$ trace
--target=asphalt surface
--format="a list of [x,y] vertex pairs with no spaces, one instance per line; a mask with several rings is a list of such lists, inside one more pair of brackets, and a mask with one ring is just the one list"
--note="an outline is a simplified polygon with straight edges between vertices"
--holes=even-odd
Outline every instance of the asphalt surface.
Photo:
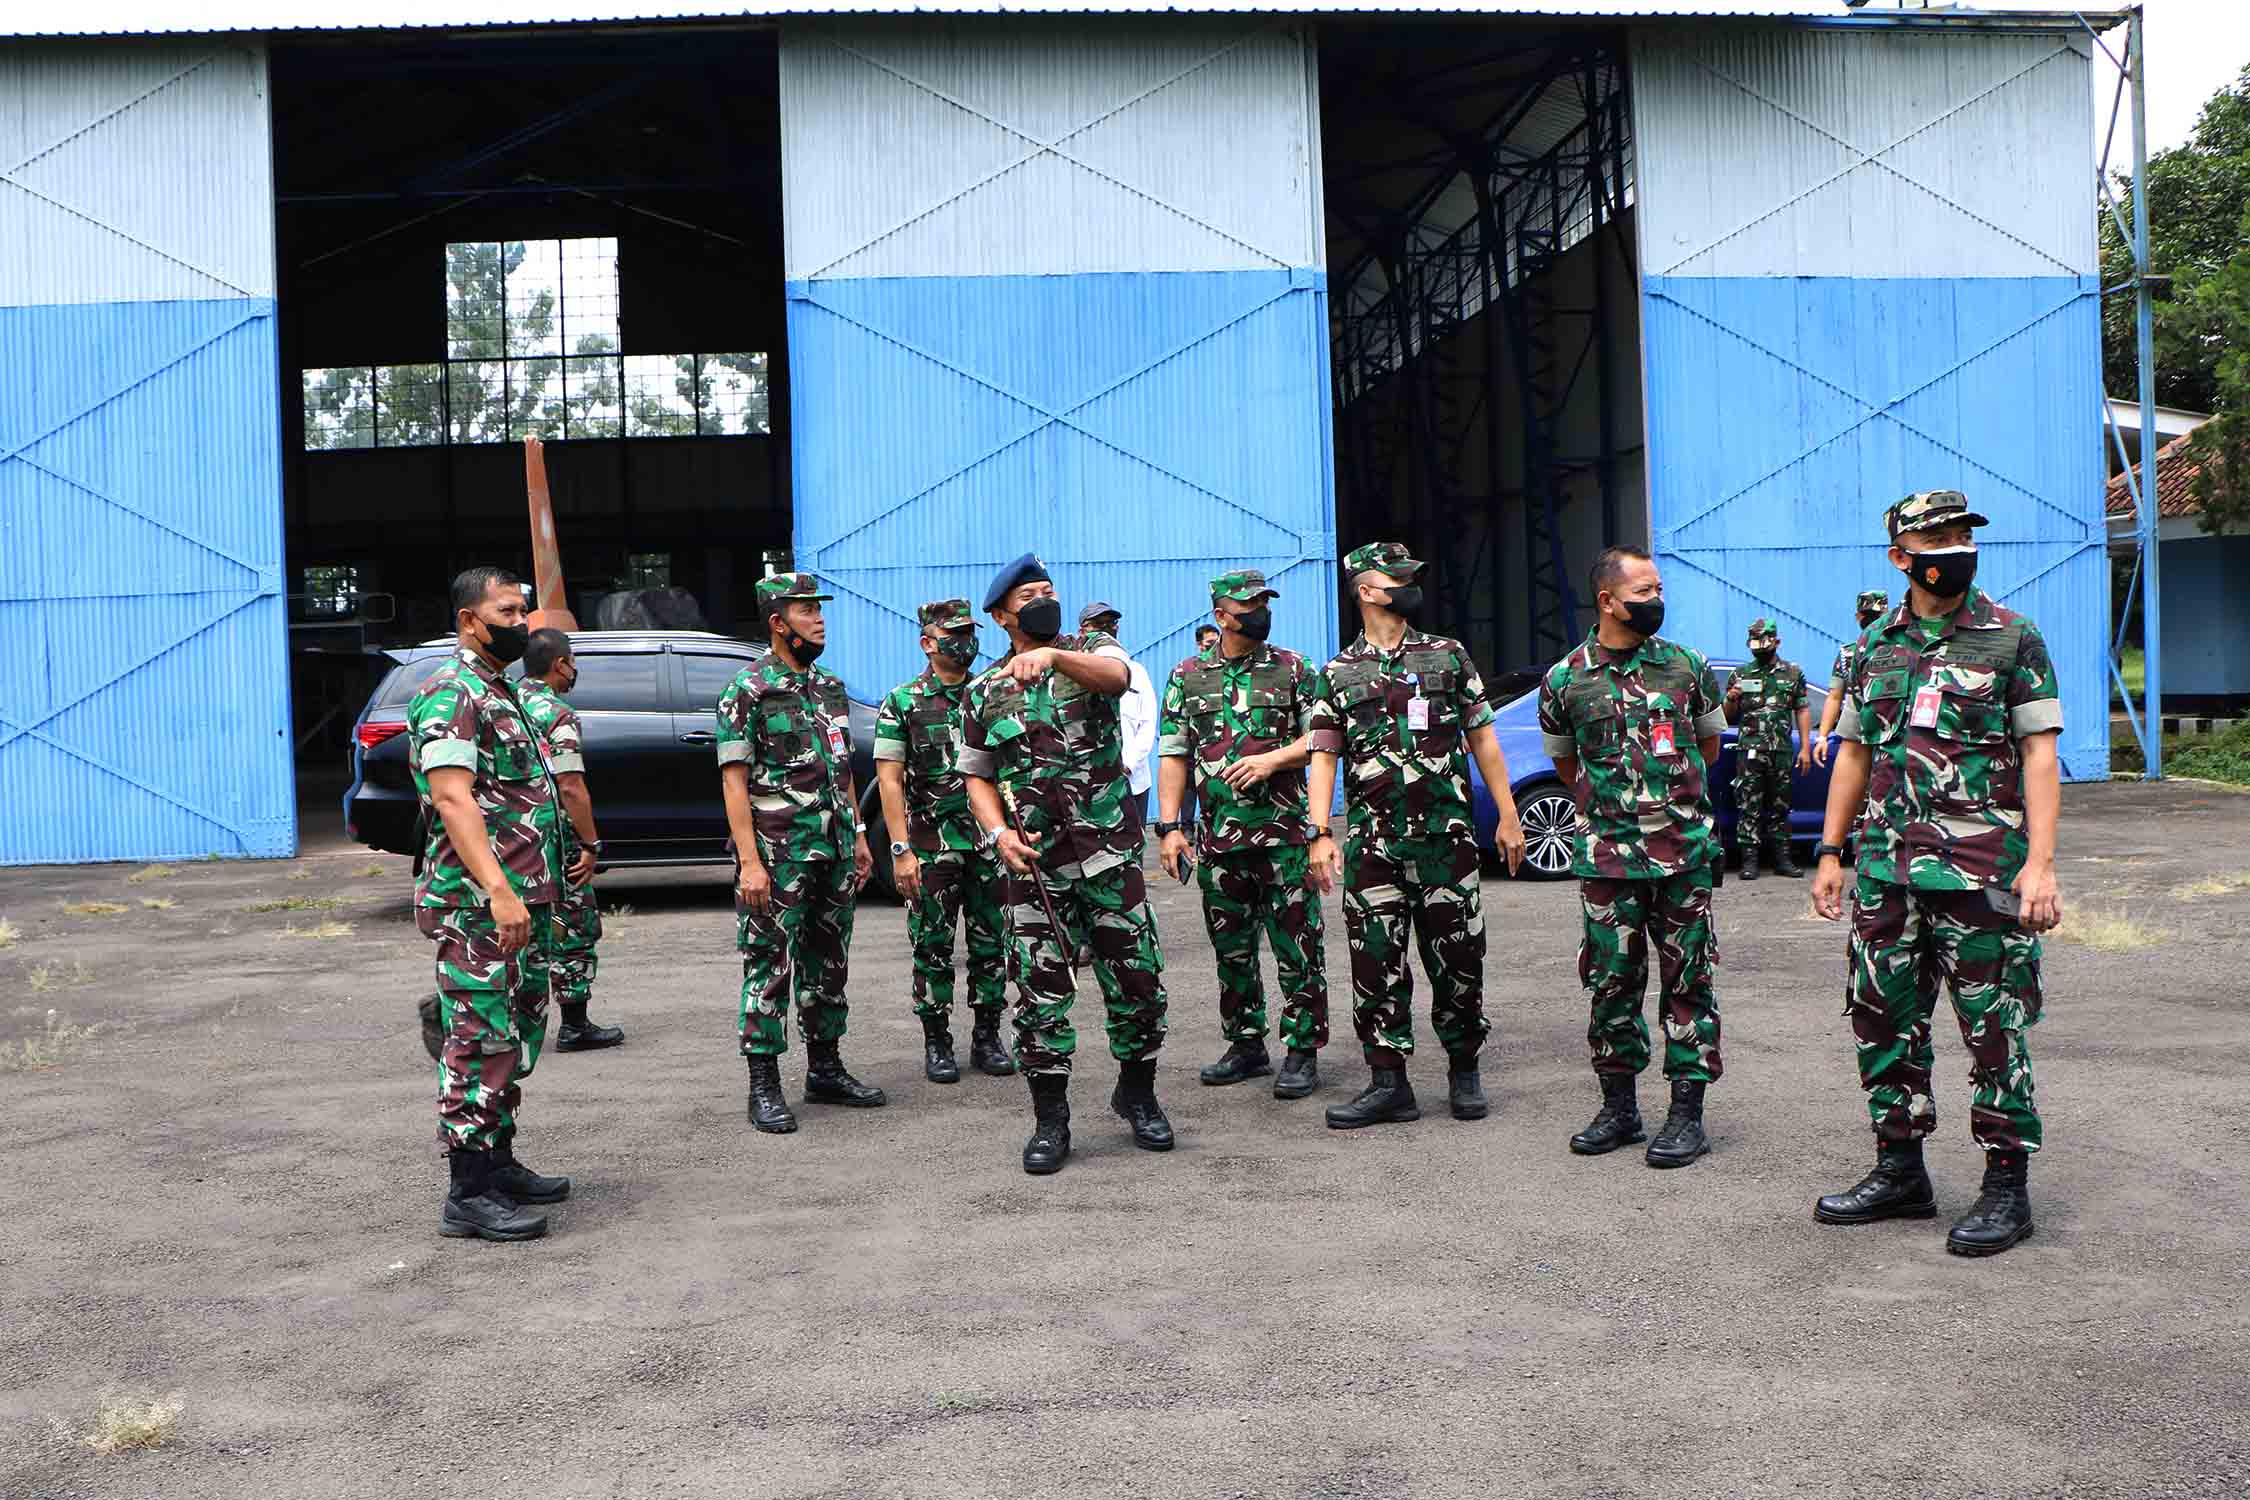
[[[578,1184],[544,1242],[499,1247],[436,1236],[443,1171],[413,1011],[430,959],[410,924],[404,863],[325,843],[292,863],[190,865],[135,885],[122,867],[0,871],[0,909],[20,935],[0,957],[0,1042],[37,1044],[39,1064],[0,1075],[0,1496],[617,1496],[2242,1496],[2250,1485],[2250,1253],[2237,1073],[2250,1047],[2250,796],[2122,783],[2067,791],[2061,865],[2066,902],[2155,932],[2137,952],[2049,943],[2047,1016],[2032,1041],[2051,1146],[2033,1164],[2037,1236],[1994,1260],[1948,1257],[1942,1237],[1978,1184],[1959,1036],[1939,1020],[1938,1220],[1838,1230],[1814,1224],[1811,1199],[1858,1178],[1871,1149],[1841,1010],[1840,931],[1807,916],[1801,881],[1729,882],[1718,901],[1727,1076],[1710,1097],[1714,1155],[1680,1172],[1563,1149],[1592,1111],[1571,886],[1487,882],[1490,1120],[1458,1124],[1442,1110],[1444,1057],[1426,1044],[1411,1071],[1429,1109],[1417,1125],[1331,1133],[1319,1115],[1366,1076],[1350,1036],[1341,921],[1330,903],[1337,1032],[1315,1097],[1282,1104],[1261,1084],[1203,1090],[1194,1070],[1219,1052],[1210,954],[1191,895],[1157,878],[1173,1020],[1158,1079],[1181,1141],[1169,1156],[1137,1152],[1105,1103],[1114,1073],[1087,1002],[1069,1168],[1032,1180],[1016,1164],[1030,1112],[1020,1080],[923,1081],[898,908],[860,907],[847,1060],[892,1096],[880,1112],[807,1105],[791,1138],[746,1128],[728,892],[708,877],[614,875],[596,1014],[629,1030],[622,1050],[545,1058],[528,1086],[521,1154]],[[101,1458],[74,1441],[106,1398],[177,1395],[180,1424],[163,1448]],[[289,897],[340,902],[334,911],[247,911]],[[2195,881],[2240,874],[2245,889],[2184,895]]]

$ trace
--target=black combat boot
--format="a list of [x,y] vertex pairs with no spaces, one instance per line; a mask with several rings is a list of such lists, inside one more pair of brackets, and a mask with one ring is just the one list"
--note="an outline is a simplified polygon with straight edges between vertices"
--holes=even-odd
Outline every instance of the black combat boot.
[[1229,1085],[1272,1073],[1273,1067],[1264,1037],[1233,1041],[1219,1059],[1201,1069],[1199,1073],[1200,1082],[1207,1087]]
[[1779,877],[1794,878],[1801,876],[1802,872],[1799,866],[1794,862],[1790,839],[1785,833],[1776,843],[1773,852],[1773,870]]
[[946,1016],[924,1015],[921,1019],[925,1037],[925,1071],[927,1079],[933,1083],[950,1084],[958,1082],[961,1075],[953,1050],[953,1042]]
[[1650,1167],[1670,1168],[1688,1165],[1711,1149],[1702,1125],[1705,1084],[1702,1080],[1675,1078],[1671,1085],[1671,1103],[1665,1123],[1648,1145],[1645,1158]]
[[807,1067],[805,1094],[807,1099],[865,1108],[881,1107],[887,1104],[887,1095],[879,1088],[863,1084],[846,1070],[840,1058],[840,1044],[835,1041],[807,1043]]
[[1817,1221],[1835,1225],[1853,1225],[1895,1218],[1927,1219],[1935,1216],[1934,1192],[1925,1167],[1922,1141],[1918,1138],[1901,1143],[1878,1140],[1875,1168],[1854,1187],[1818,1198],[1813,1210]]
[[1740,878],[1745,881],[1760,879],[1760,850],[1756,843],[1748,843],[1742,848],[1740,858]]
[[2034,1227],[2028,1189],[2028,1153],[1988,1151],[1981,1193],[1973,1207],[1954,1224],[1947,1238],[1947,1251],[1964,1256],[1986,1256],[2000,1253],[2032,1235]]
[[1449,1105],[1453,1117],[1458,1120],[1484,1119],[1489,1113],[1489,1105],[1481,1083],[1477,1052],[1450,1054],[1448,1076]]
[[494,1189],[491,1153],[457,1148],[449,1152],[450,1186],[441,1211],[440,1234],[446,1237],[473,1237],[499,1241],[527,1240],[545,1235],[548,1225],[547,1216],[524,1208]]
[[1602,1071],[1597,1074],[1603,1097],[1602,1105],[1588,1127],[1570,1138],[1569,1147],[1573,1153],[1588,1155],[1605,1154],[1645,1138],[1644,1126],[1637,1105],[1637,1076],[1631,1073]]
[[1155,1059],[1120,1063],[1119,1079],[1111,1099],[1112,1111],[1129,1123],[1135,1145],[1150,1151],[1169,1151],[1175,1143],[1172,1127],[1155,1095],[1154,1087]]
[[581,1001],[562,1005],[563,1021],[555,1045],[558,1052],[603,1049],[621,1044],[625,1038],[621,1028],[593,1023],[587,1016],[588,1002]]
[[511,1149],[515,1131],[511,1128],[497,1132],[491,1156],[491,1187],[515,1202],[542,1204],[564,1201],[570,1196],[571,1180],[568,1176],[547,1176],[539,1174],[519,1162]]
[[444,1031],[441,1016],[440,997],[434,993],[423,998],[418,1005],[418,1013],[423,1044],[432,1060],[441,1060]]
[[1017,1071],[1017,1064],[999,1035],[1000,1017],[998,1011],[977,1011],[975,1015],[971,1040],[972,1063],[979,1071],[992,1076],[1011,1076]]
[[748,1102],[748,1119],[757,1130],[767,1133],[792,1133],[798,1129],[798,1120],[788,1107],[783,1093],[778,1056],[753,1054],[747,1057],[750,1084]]
[[1277,1099],[1293,1099],[1305,1097],[1315,1090],[1319,1083],[1317,1051],[1293,1048],[1287,1051],[1282,1067],[1276,1077],[1273,1092]]
[[1405,1122],[1419,1119],[1420,1110],[1402,1064],[1373,1065],[1370,1084],[1350,1103],[1328,1106],[1325,1112],[1326,1124],[1333,1129],[1353,1129],[1380,1123]]
[[1035,1129],[1023,1148],[1022,1162],[1025,1172],[1034,1175],[1047,1175],[1060,1171],[1071,1152],[1071,1139],[1069,1127],[1070,1113],[1067,1094],[1069,1074],[1037,1074],[1028,1079],[1034,1107]]

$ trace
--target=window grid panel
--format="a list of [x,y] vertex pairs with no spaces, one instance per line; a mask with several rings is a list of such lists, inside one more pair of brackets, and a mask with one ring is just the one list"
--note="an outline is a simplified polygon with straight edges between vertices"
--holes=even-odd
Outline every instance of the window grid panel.
[[627,435],[633,437],[693,436],[697,433],[695,355],[627,355],[623,361],[624,396],[628,415]]
[[373,372],[377,445],[384,447],[431,446],[446,441],[445,393],[445,365],[438,364],[379,367]]
[[303,370],[305,446],[309,449],[365,448],[374,446],[373,371],[363,366]]

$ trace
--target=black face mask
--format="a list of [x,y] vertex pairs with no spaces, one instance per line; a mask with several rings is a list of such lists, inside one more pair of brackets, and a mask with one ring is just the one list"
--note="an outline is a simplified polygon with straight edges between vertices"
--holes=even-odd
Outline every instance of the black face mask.
[[771,618],[782,627],[781,645],[786,646],[790,654],[801,667],[808,667],[823,653],[825,642],[815,643],[803,636],[777,611]]
[[554,689],[559,694],[567,697],[575,688],[579,679],[575,667],[573,667],[567,681]]
[[1912,562],[1904,571],[1911,582],[1939,599],[1951,599],[1965,594],[1976,575],[1978,554],[1974,547],[1956,547],[1912,554]]
[[495,661],[504,666],[519,661],[528,651],[530,631],[528,624],[509,626],[497,626],[486,623],[487,638],[484,649]]
[[1390,589],[1383,603],[1385,608],[1405,619],[1412,620],[1423,605],[1423,591],[1419,586],[1405,585]]
[[1062,614],[1059,599],[1050,596],[1032,599],[1017,612],[1017,625],[1024,635],[1035,641],[1043,642],[1055,639],[1061,632]]
[[939,638],[936,644],[936,654],[939,659],[951,665],[964,668],[972,664],[978,652],[978,642],[973,634],[966,633],[959,635],[948,635]]
[[1753,658],[1761,664],[1769,664],[1776,659],[1778,647],[1762,647],[1753,649]]
[[1270,634],[1272,619],[1271,608],[1262,605],[1252,610],[1234,617],[1234,624],[1241,634],[1254,642],[1265,642]]
[[1857,621],[1863,630],[1869,627],[1883,616],[1880,611],[1860,614]]
[[1665,604],[1661,598],[1635,601],[1618,601],[1626,613],[1626,623],[1630,629],[1644,637],[1653,637],[1658,633],[1665,619]]

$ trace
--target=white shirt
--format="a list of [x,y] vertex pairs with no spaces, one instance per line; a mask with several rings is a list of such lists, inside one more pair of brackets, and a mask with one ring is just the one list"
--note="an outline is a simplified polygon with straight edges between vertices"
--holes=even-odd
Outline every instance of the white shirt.
[[1150,762],[1157,738],[1158,702],[1147,671],[1120,648],[1105,646],[1095,653],[1125,661],[1130,671],[1129,687],[1119,700],[1122,758],[1128,773],[1130,790],[1136,796],[1146,795],[1151,785]]

